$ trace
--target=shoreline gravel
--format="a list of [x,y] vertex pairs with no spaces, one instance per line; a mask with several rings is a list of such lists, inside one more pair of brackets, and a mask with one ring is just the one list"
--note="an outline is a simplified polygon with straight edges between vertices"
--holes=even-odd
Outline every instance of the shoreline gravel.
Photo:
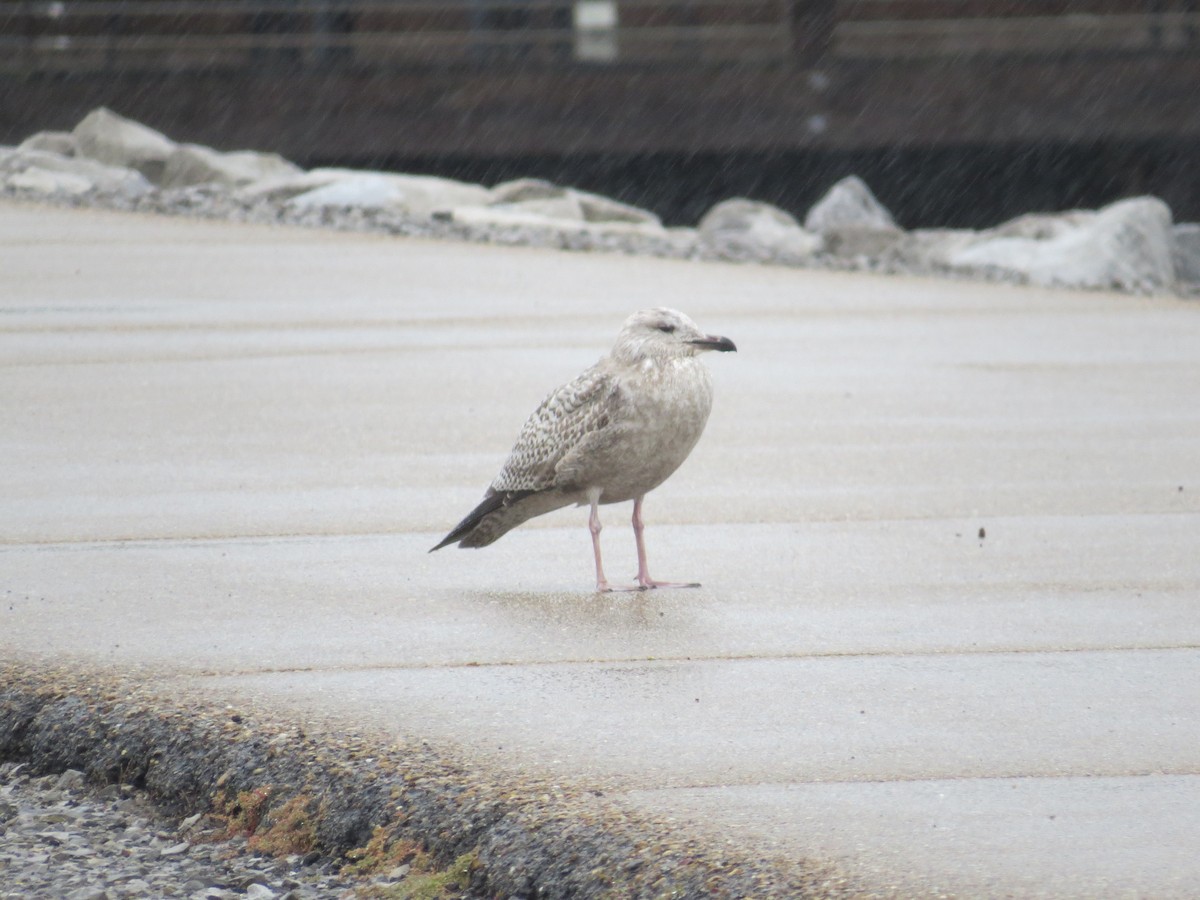
[[408,869],[366,880],[341,877],[336,863],[315,853],[290,855],[279,859],[249,850],[246,836],[227,836],[220,822],[199,813],[181,819],[164,814],[145,791],[128,784],[89,785],[83,772],[70,768],[61,773],[34,777],[25,763],[0,763],[0,899],[57,898],[64,900],[117,900],[128,897],[185,897],[191,900],[230,900],[239,896],[265,900],[316,900],[321,897],[348,900],[401,881]]
[[[1016,285],[1029,284],[1028,279],[994,267],[981,266],[969,271],[933,264],[917,270],[893,254],[845,257],[825,253],[799,259],[782,252],[767,258],[711,248],[686,229],[668,229],[662,236],[628,231],[590,230],[584,227],[460,222],[450,217],[420,217],[398,210],[345,207],[294,209],[281,202],[264,199],[244,200],[215,185],[199,185],[185,188],[157,189],[137,198],[97,191],[75,196],[33,195],[0,186],[0,201],[75,209],[90,209],[203,219],[217,222],[301,228],[503,246],[733,264],[909,277],[930,277],[960,281]],[[1200,293],[1200,286],[1179,285],[1178,294]]]
[[[16,897],[62,897],[81,889],[75,900],[118,900],[125,897],[181,896],[194,900],[227,900],[235,896],[314,898],[427,896],[430,900],[596,898],[868,897],[848,879],[823,863],[758,857],[731,845],[717,846],[671,823],[623,813],[595,784],[561,785],[485,770],[451,758],[419,740],[323,729],[320,723],[280,719],[255,709],[231,709],[204,695],[172,690],[168,697],[147,688],[151,673],[113,673],[7,663],[0,666],[0,765],[0,818],[5,818],[0,883],[22,886]],[[181,880],[191,893],[163,894],[161,885]],[[61,876],[46,873],[55,854],[64,863]],[[180,828],[199,828],[210,846]]]

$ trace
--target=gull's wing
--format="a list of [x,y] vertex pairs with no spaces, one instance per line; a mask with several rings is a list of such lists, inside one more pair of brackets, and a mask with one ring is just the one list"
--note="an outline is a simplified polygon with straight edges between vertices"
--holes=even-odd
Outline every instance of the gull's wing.
[[575,485],[564,483],[558,468],[564,458],[609,427],[620,406],[617,381],[601,362],[550,394],[526,421],[506,462],[481,501],[433,550],[458,542],[461,547],[484,547],[526,520],[569,504],[573,499],[555,490],[559,488],[569,490]]
[[573,486],[560,483],[558,468],[560,462],[584,441],[609,426],[619,409],[619,395],[615,378],[599,363],[551,393],[529,417],[500,472],[491,484],[491,490],[498,493],[537,492],[559,487],[569,488]]

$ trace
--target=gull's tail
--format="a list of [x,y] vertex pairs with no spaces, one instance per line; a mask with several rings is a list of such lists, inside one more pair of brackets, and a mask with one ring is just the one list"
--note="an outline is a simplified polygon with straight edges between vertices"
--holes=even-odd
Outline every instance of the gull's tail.
[[489,545],[514,528],[531,518],[565,506],[574,501],[557,490],[537,491],[517,491],[497,492],[489,488],[483,500],[435,546],[429,552],[435,551],[456,542],[463,548],[476,548]]

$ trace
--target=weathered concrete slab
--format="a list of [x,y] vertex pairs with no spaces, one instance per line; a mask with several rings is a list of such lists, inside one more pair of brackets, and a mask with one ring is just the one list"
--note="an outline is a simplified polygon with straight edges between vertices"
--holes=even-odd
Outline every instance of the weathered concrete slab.
[[[1200,305],[1181,301],[444,244],[0,206],[0,572],[0,654],[7,659],[145,668],[157,688],[438,741],[479,767],[514,777],[526,772],[592,788],[633,810],[676,819],[681,830],[783,858],[832,859],[869,887],[927,893],[1190,896],[1200,891],[1200,726],[1197,526],[1200,522]],[[647,501],[649,546],[659,577],[700,579],[702,590],[594,597],[583,513],[569,509],[530,524],[484,552],[424,551],[477,500],[530,409],[549,388],[599,357],[632,308],[671,304],[739,342],[738,357],[710,360],[718,397],[708,432],[686,467]],[[607,508],[605,544],[614,575],[634,566],[627,508]]]

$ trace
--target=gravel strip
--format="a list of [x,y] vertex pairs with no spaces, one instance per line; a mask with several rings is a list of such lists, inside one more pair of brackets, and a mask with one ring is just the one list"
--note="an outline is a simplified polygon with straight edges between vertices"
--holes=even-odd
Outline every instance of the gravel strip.
[[829,900],[870,896],[823,860],[784,859],[694,833],[671,820],[632,813],[603,782],[564,783],[479,767],[419,740],[356,730],[345,723],[300,722],[254,706],[233,708],[201,693],[176,687],[161,695],[148,670],[133,674],[0,663],[0,888],[0,897],[49,897],[113,897],[273,896],[448,900],[486,897],[507,900],[613,900],[617,898],[707,898],[790,897]]
[[[672,228],[658,234],[593,229],[567,221],[555,226],[457,222],[451,214],[414,215],[404,210],[354,207],[292,208],[286,203],[265,198],[247,199],[214,184],[168,189],[155,189],[137,197],[97,190],[74,196],[35,194],[0,183],[0,200],[60,207],[142,213],[252,224],[379,234],[412,238],[686,260],[716,261],[820,270],[940,278],[960,281],[1023,285],[1032,283],[1026,274],[1004,267],[981,264],[957,268],[906,248],[909,241],[919,240],[916,232],[891,248],[874,255],[845,255],[825,251],[798,257],[784,249],[734,242],[713,246],[694,229]],[[1183,298],[1200,297],[1200,281],[1179,280],[1171,290]],[[1155,293],[1157,289],[1113,286],[1109,289],[1138,293]]]
[[593,230],[567,222],[554,226],[495,223],[464,223],[445,215],[415,216],[402,209],[378,209],[354,207],[292,208],[285,203],[266,199],[245,200],[216,185],[198,185],[184,188],[156,189],[137,197],[94,190],[81,195],[36,195],[0,184],[0,200],[66,208],[110,210],[251,224],[391,235],[401,237],[632,256],[769,265],[820,270],[932,276],[967,281],[1022,284],[1028,281],[1016,273],[982,265],[968,272],[937,264],[916,268],[898,254],[844,257],[826,252],[800,258],[780,250],[740,248],[736,245],[713,248],[691,229],[669,229],[661,235]]
[[90,788],[82,772],[70,769],[60,774],[30,778],[26,764],[0,763],[0,899],[57,898],[64,900],[116,900],[120,898],[177,897],[192,900],[229,900],[235,898],[306,900],[376,896],[409,874],[407,865],[370,880],[339,876],[337,863],[316,852],[277,859],[249,851],[246,837],[227,837],[224,824],[200,813],[182,819],[166,817],[144,791],[122,783]]

